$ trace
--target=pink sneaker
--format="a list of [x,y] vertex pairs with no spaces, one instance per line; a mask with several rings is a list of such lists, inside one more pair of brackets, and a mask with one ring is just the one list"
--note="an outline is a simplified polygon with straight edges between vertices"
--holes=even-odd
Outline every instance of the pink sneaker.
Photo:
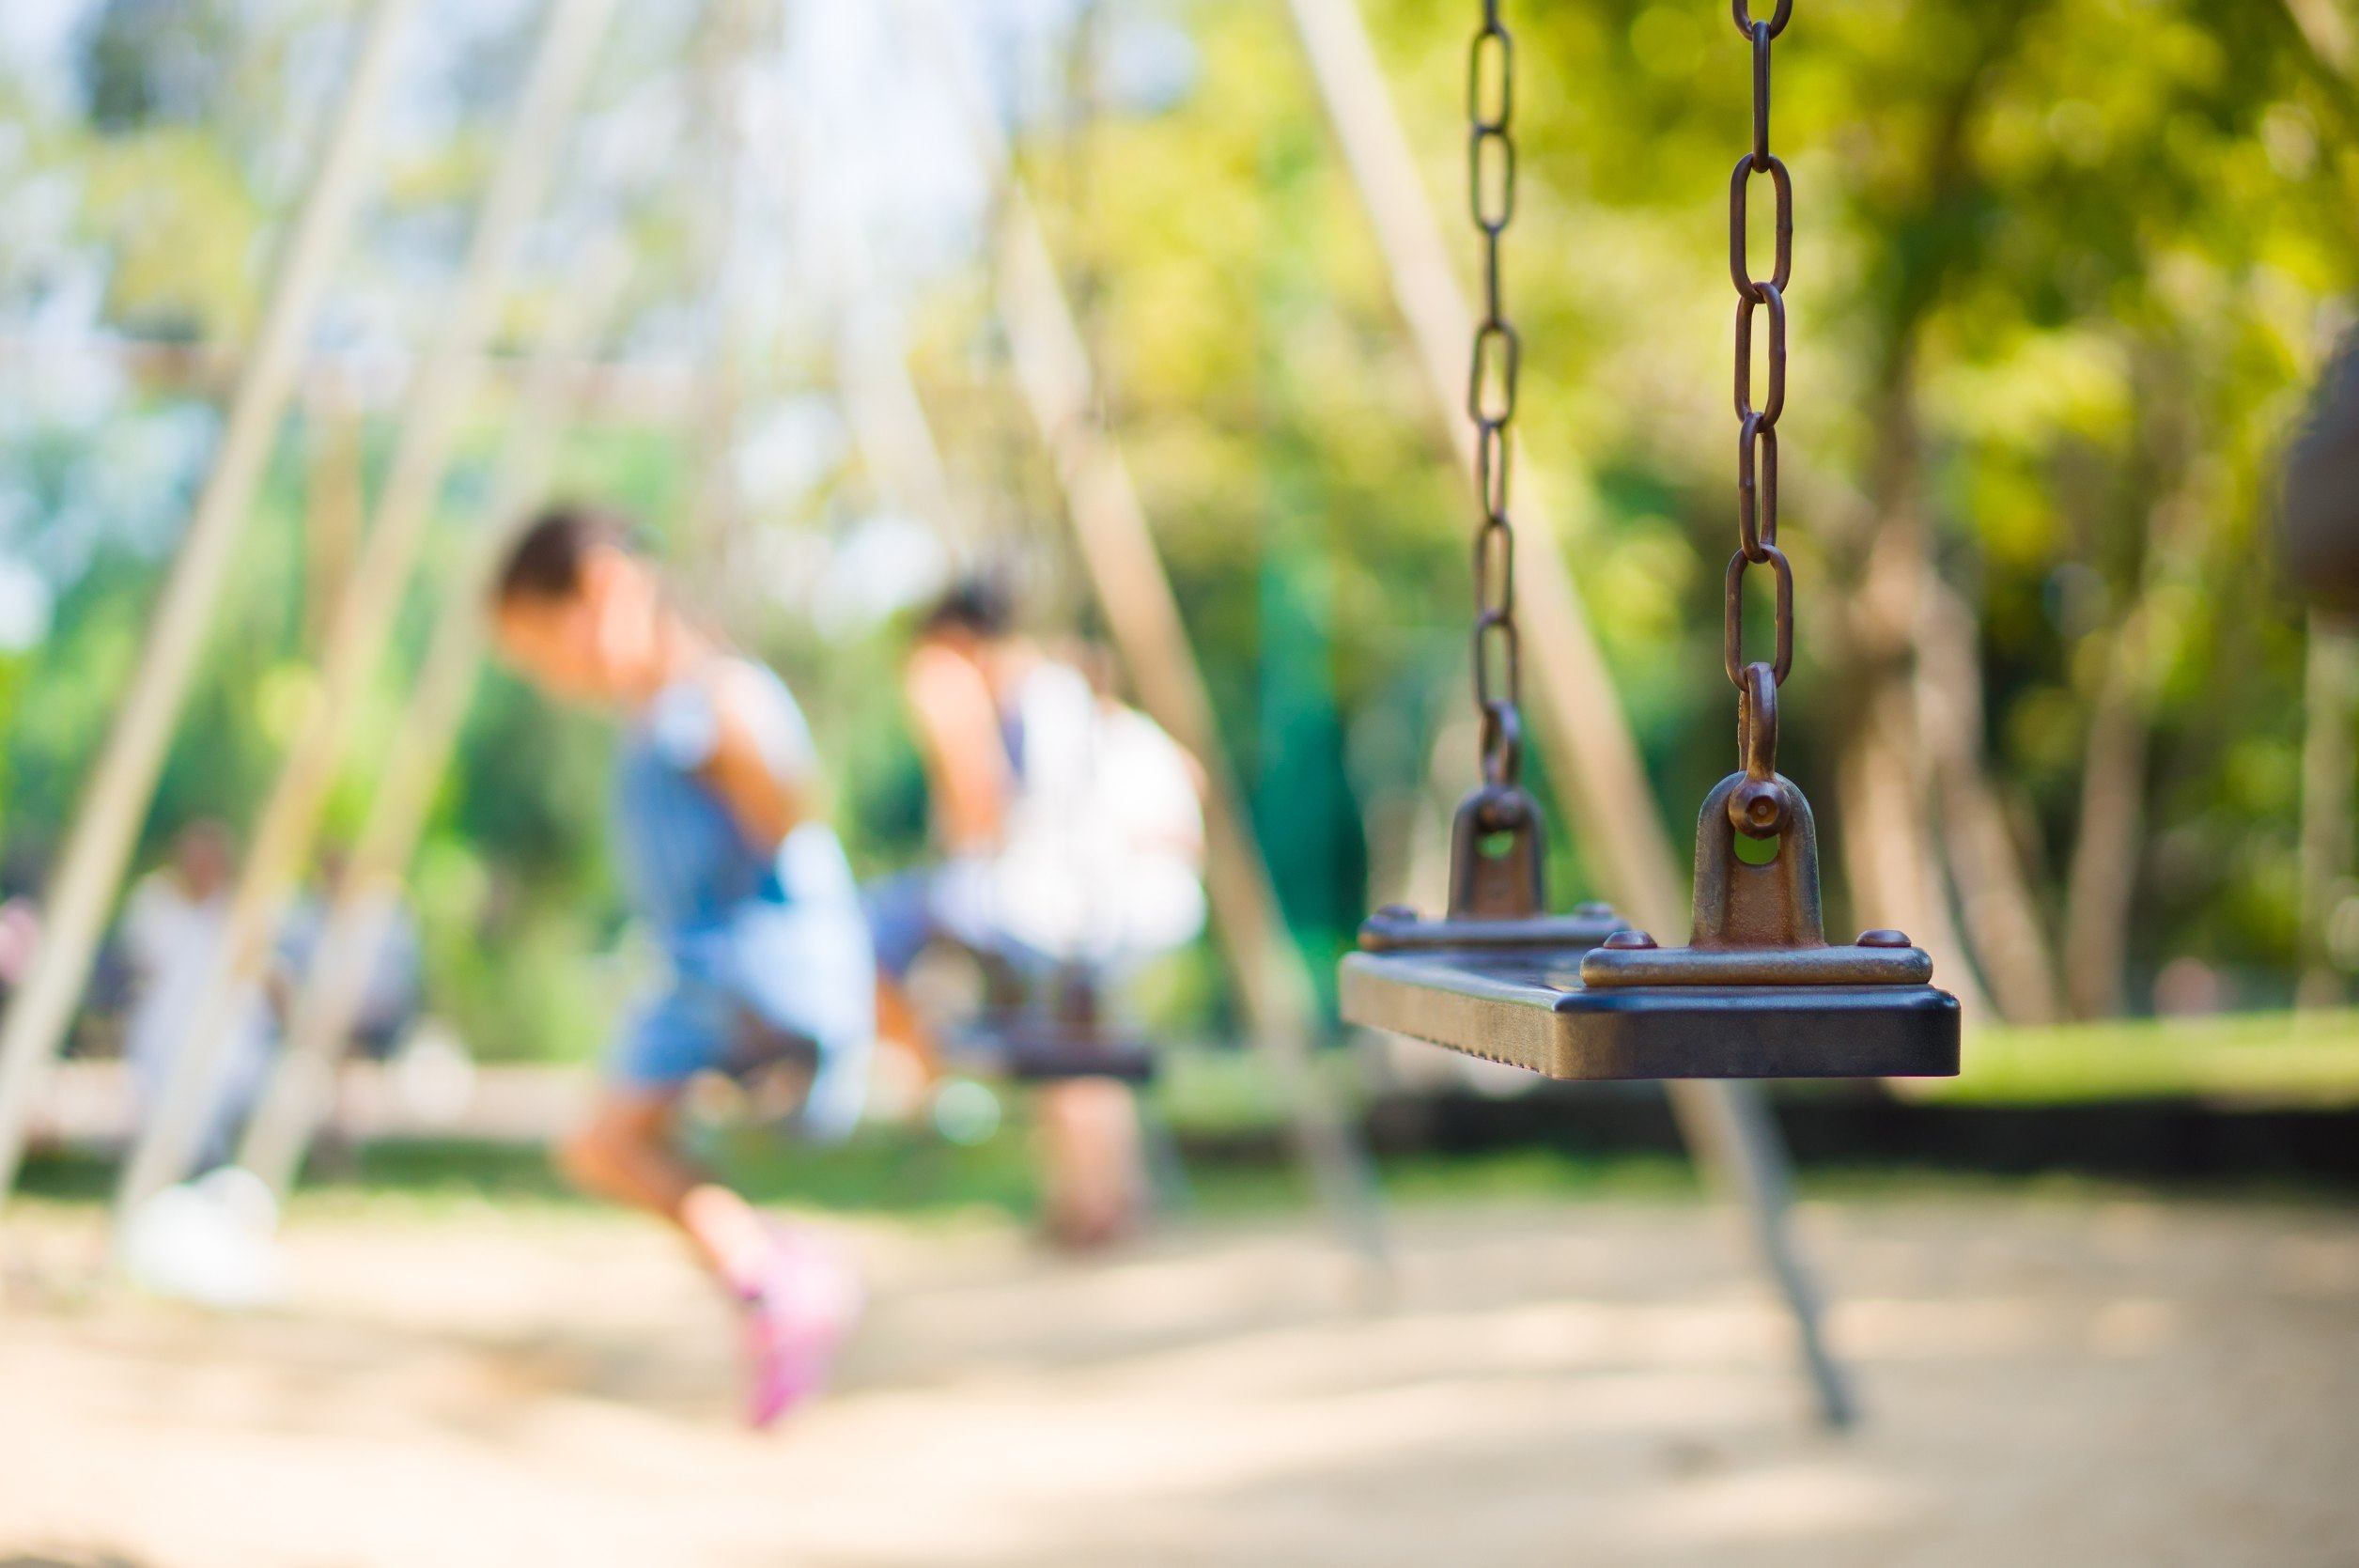
[[833,1244],[808,1231],[780,1230],[775,1257],[759,1290],[746,1304],[750,1425],[765,1429],[824,1388],[835,1351],[860,1318],[862,1292],[856,1269]]

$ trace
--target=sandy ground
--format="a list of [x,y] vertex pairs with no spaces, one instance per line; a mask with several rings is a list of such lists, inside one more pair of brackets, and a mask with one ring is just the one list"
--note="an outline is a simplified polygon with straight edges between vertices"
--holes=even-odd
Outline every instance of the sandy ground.
[[297,1294],[284,1310],[237,1320],[57,1287],[88,1243],[57,1210],[10,1217],[13,1288],[0,1321],[0,1565],[56,1561],[160,1568],[459,1564],[1646,1564],[2350,1568],[2359,1552],[2359,1215],[2320,1210],[1980,1200],[1812,1209],[1806,1218],[1870,1415],[1861,1431],[1835,1437],[1809,1428],[1782,1324],[1746,1270],[1722,1217],[1676,1203],[1405,1212],[1398,1300],[1389,1312],[1356,1310],[1337,1257],[1310,1233],[1282,1227],[1190,1229],[1107,1263],[1058,1264],[999,1230],[859,1229],[877,1301],[831,1400],[767,1439],[734,1431],[726,1319],[667,1239],[623,1219],[477,1212],[301,1218],[289,1231]]

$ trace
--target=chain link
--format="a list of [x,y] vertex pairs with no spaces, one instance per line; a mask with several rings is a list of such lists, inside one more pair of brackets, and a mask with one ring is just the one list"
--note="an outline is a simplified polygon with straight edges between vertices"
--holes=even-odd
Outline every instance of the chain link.
[[[1753,95],[1751,147],[1736,161],[1730,190],[1730,264],[1738,301],[1735,314],[1733,398],[1739,425],[1738,476],[1739,547],[1729,562],[1724,595],[1724,666],[1741,695],[1740,728],[1748,773],[1764,775],[1775,768],[1776,691],[1792,670],[1793,639],[1792,567],[1777,543],[1778,520],[1778,451],[1777,427],[1786,402],[1787,291],[1793,265],[1793,189],[1790,174],[1770,149],[1771,44],[1790,21],[1793,0],[1778,0],[1770,18],[1755,19],[1747,0],[1731,0],[1731,17],[1751,46]],[[1771,661],[1747,663],[1743,655],[1744,583],[1749,567],[1766,565],[1774,584],[1774,647]],[[1750,275],[1749,205],[1753,178],[1768,175],[1776,210],[1772,276],[1761,280]],[[1757,390],[1754,373],[1755,317],[1766,313],[1766,390]]]
[[1476,474],[1482,517],[1472,546],[1476,615],[1473,638],[1474,693],[1481,720],[1481,748],[1484,780],[1493,785],[1513,786],[1520,774],[1520,643],[1514,606],[1514,538],[1509,514],[1513,458],[1511,429],[1520,380],[1520,339],[1503,306],[1501,240],[1513,216],[1516,197],[1516,150],[1511,130],[1513,103],[1513,40],[1499,17],[1501,0],[1484,0],[1482,23],[1474,36],[1467,59],[1468,177],[1470,213],[1482,241],[1483,315],[1473,334],[1467,409],[1476,431]]

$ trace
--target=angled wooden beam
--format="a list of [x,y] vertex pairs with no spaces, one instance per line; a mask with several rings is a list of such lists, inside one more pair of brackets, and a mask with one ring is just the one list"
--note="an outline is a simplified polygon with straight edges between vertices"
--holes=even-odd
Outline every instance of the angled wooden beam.
[[[118,371],[144,391],[188,396],[212,396],[234,393],[254,357],[239,346],[195,341],[166,341],[109,333],[72,337],[0,334],[0,357],[16,365],[66,370],[95,361]],[[633,356],[623,358],[579,357],[566,370],[583,416],[653,425],[687,423],[703,406],[704,371],[691,359]],[[303,396],[334,398],[339,411],[354,417],[399,409],[421,366],[417,354],[375,349],[316,350],[303,355],[294,374]],[[536,355],[490,350],[477,356],[477,373],[486,389],[511,396],[540,372]]]
[[241,998],[268,965],[290,890],[301,874],[341,757],[392,631],[434,512],[510,264],[551,181],[563,132],[568,127],[616,0],[553,0],[517,111],[482,204],[460,276],[440,321],[435,346],[412,389],[386,489],[333,621],[318,683],[256,829],[214,963],[187,1015],[186,1032],[117,1185],[117,1219],[183,1175],[197,1150]]
[[853,298],[846,308],[834,355],[840,390],[862,460],[887,505],[928,523],[955,557],[970,553],[977,544],[975,524],[950,477],[925,409],[909,374],[901,326],[890,307],[871,293]]
[[154,788],[257,486],[280,426],[318,303],[349,238],[375,146],[376,130],[415,0],[378,0],[363,37],[313,181],[275,279],[259,332],[231,401],[223,440],[148,626],[139,661],[77,811],[44,901],[45,931],[34,966],[0,1021],[0,1205],[4,1205],[21,1163],[25,1126],[39,1085],[71,1021]]
[[580,383],[570,367],[595,342],[612,313],[627,270],[617,253],[588,262],[551,317],[509,436],[482,524],[484,536],[444,592],[421,671],[396,725],[386,765],[332,902],[291,1016],[285,1046],[241,1144],[238,1162],[259,1176],[282,1199],[292,1188],[311,1142],[333,1099],[334,1077],[347,1048],[399,897],[401,883],[463,725],[483,661],[488,628],[487,591],[518,522],[545,494],[558,442],[576,412]]
[[356,551],[365,519],[365,421],[337,382],[318,377],[304,386],[302,405],[306,446],[303,505],[303,654],[315,658],[325,643],[326,618]]

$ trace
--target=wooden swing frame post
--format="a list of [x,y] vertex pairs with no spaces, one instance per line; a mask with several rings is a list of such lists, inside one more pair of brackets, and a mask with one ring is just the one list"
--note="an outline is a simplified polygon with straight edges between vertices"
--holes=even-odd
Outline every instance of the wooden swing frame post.
[[837,377],[857,445],[886,504],[929,522],[956,557],[973,550],[975,531],[970,513],[959,502],[923,404],[909,375],[902,334],[889,306],[870,297],[851,301],[835,349]]
[[238,1161],[284,1200],[298,1177],[306,1154],[332,1106],[334,1075],[346,1053],[411,860],[463,725],[484,660],[488,634],[487,588],[519,520],[546,491],[558,443],[578,411],[577,363],[603,334],[629,271],[618,251],[593,260],[553,313],[524,385],[485,515],[485,538],[446,590],[424,661],[394,731],[387,765],[336,888],[290,1018],[283,1051],[241,1141]]
[[350,235],[375,145],[377,127],[416,0],[377,0],[340,98],[339,109],[231,401],[222,442],[157,605],[141,657],[69,832],[59,865],[44,895],[44,937],[30,973],[0,1021],[0,1206],[4,1206],[21,1165],[32,1106],[78,1005],[225,582],[225,578],[299,372],[303,348],[323,292]]
[[569,126],[616,0],[552,0],[499,163],[482,198],[466,258],[428,357],[411,385],[394,461],[374,521],[332,617],[318,686],[259,818],[212,970],[188,1016],[187,1030],[161,1095],[123,1168],[116,1194],[117,1222],[156,1192],[182,1177],[195,1154],[241,995],[266,968],[289,893],[310,850],[340,759],[397,618],[401,600],[428,531],[510,265],[551,179],[561,135]]

